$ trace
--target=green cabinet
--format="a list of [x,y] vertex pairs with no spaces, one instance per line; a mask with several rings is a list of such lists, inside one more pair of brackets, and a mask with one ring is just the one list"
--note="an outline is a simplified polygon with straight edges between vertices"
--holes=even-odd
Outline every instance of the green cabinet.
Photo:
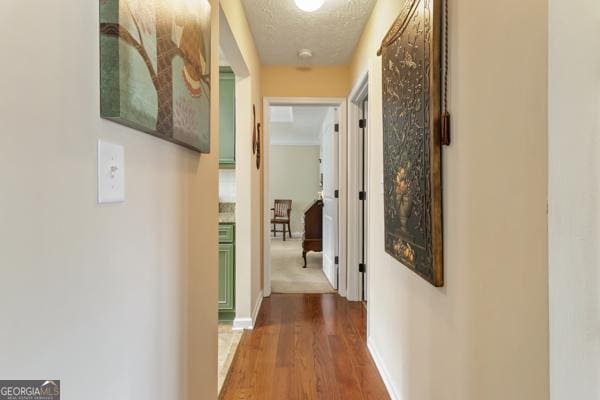
[[219,116],[220,114],[219,125],[220,140],[219,149],[219,160],[221,168],[235,168],[235,77],[233,71],[228,67],[220,67]]
[[235,317],[235,255],[234,234],[235,232],[234,225],[226,224],[221,224],[219,227],[219,295],[218,300],[219,316],[219,320],[224,321],[232,321]]

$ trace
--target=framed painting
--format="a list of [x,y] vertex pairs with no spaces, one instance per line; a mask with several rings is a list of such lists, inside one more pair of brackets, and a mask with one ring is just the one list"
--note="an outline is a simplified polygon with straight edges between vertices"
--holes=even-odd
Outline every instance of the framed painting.
[[210,153],[210,50],[211,8],[209,0],[100,0],[100,75],[101,117],[114,121],[203,153]]
[[393,257],[435,286],[444,286],[443,265],[441,158],[441,0],[407,0],[399,16],[383,40],[379,53],[382,57],[383,89],[383,148],[384,178],[385,250]]

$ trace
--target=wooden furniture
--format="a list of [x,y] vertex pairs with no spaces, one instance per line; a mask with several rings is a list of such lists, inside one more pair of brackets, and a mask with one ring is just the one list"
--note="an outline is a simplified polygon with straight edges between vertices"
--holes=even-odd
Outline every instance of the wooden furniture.
[[304,228],[305,230],[302,243],[304,264],[303,268],[307,268],[307,263],[306,254],[310,251],[322,252],[322,237],[323,205],[323,200],[317,200],[304,212]]
[[[276,199],[274,202],[274,207],[270,210],[273,212],[273,216],[271,220],[271,224],[273,225],[272,232],[276,238],[278,232],[283,232],[283,240],[286,241],[286,226],[288,231],[290,239],[292,238],[290,221],[292,204],[292,200],[287,200]],[[277,231],[277,225],[283,225],[283,231]]]
[[231,169],[235,168],[235,77],[231,68],[227,67],[220,67],[219,92],[219,163],[221,169]]
[[235,317],[235,246],[234,242],[235,236],[235,226],[232,224],[219,224],[219,295],[218,299],[219,321],[232,321]]

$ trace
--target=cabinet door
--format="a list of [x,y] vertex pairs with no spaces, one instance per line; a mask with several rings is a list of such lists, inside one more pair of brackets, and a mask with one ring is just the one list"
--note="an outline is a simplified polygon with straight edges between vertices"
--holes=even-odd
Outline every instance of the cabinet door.
[[220,72],[220,108],[219,113],[220,117],[219,124],[220,137],[219,152],[220,167],[231,168],[235,167],[235,77],[231,69],[227,67],[221,67]]
[[219,310],[230,311],[234,311],[234,294],[235,290],[234,285],[234,244],[219,244]]
[[219,224],[219,243],[234,243],[234,226],[229,224]]

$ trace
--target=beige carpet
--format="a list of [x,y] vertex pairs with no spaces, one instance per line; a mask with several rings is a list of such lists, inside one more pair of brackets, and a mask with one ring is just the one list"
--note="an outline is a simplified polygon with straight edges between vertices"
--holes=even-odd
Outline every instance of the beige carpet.
[[220,392],[232,362],[242,335],[242,331],[232,331],[232,327],[231,323],[219,323],[218,344],[218,390]]
[[307,253],[307,269],[302,268],[303,264],[302,253],[302,242],[298,239],[288,240],[284,242],[280,239],[272,239],[271,244],[271,285],[273,293],[324,293],[335,292],[322,271],[322,254],[313,252]]

